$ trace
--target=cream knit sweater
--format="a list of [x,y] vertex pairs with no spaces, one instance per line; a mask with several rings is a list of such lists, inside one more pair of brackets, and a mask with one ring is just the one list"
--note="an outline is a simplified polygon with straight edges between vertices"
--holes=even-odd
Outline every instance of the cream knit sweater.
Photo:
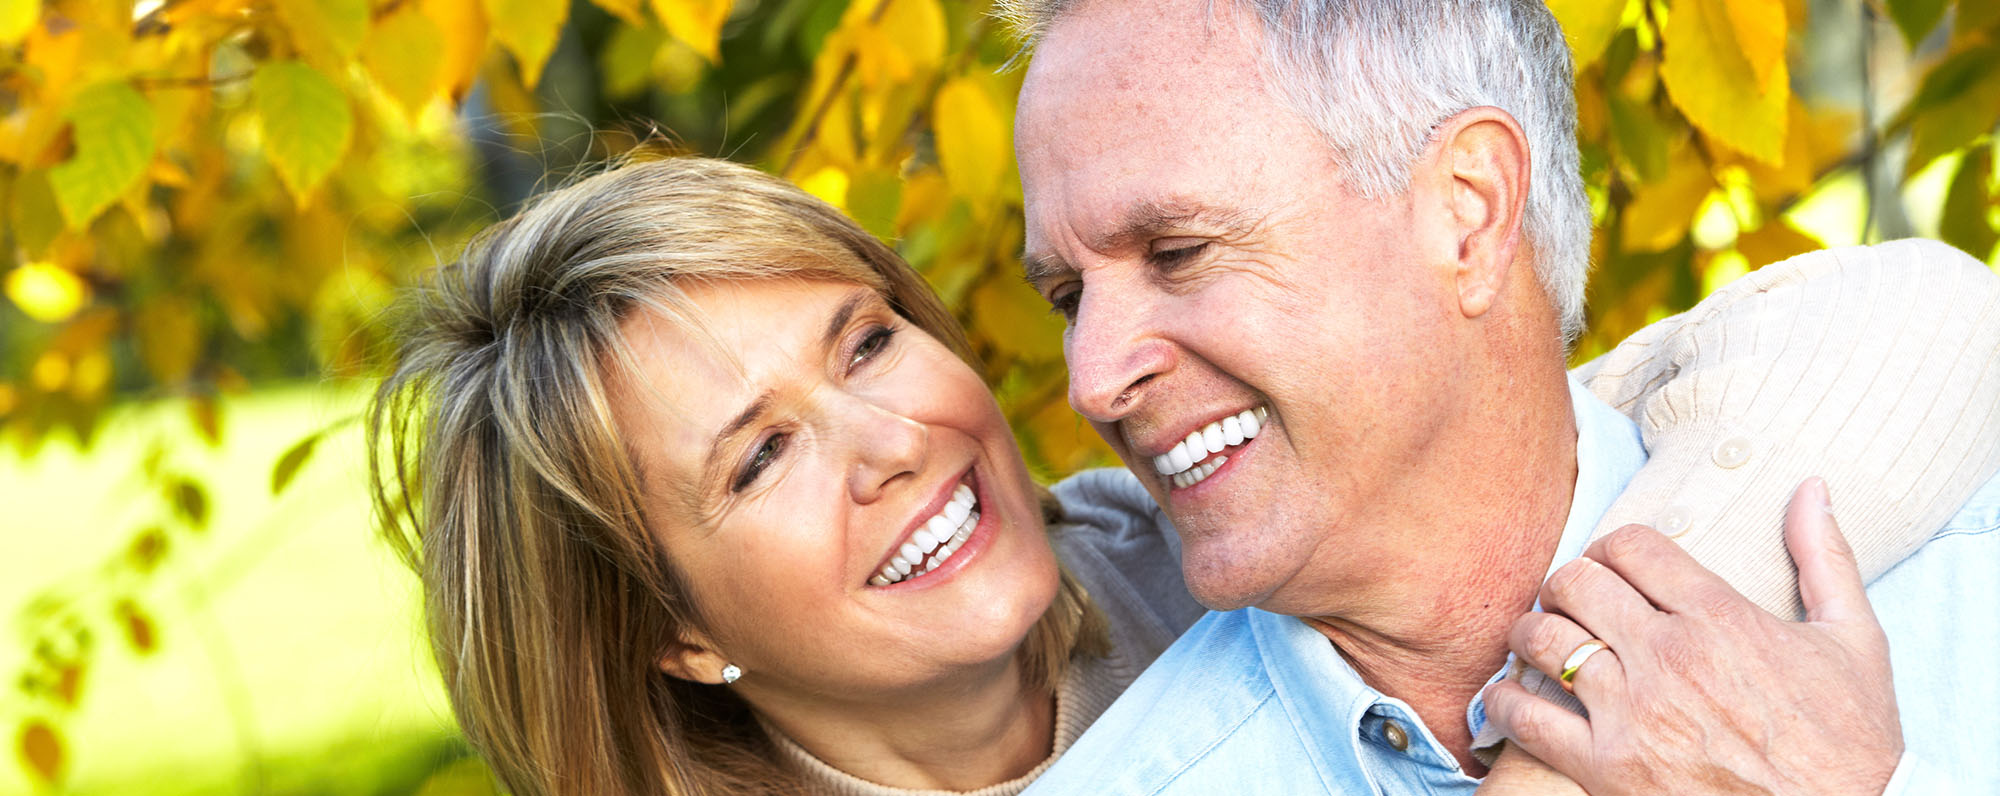
[[[1649,326],[1606,355],[1577,369],[1576,375],[1598,396],[1639,423],[1650,458],[1592,536],[1635,522],[1657,526],[1761,606],[1783,615],[1799,614],[1795,571],[1782,544],[1782,516],[1792,490],[1809,475],[1826,478],[1841,527],[1854,547],[1866,578],[1873,579],[1922,544],[2000,465],[2000,276],[1944,243],[1911,240],[1810,253],[1758,270],[1683,313]],[[1178,577],[1178,539],[1137,480],[1123,470],[1085,472],[1058,486],[1058,493],[1085,522],[1058,537],[1063,558],[1105,608],[1115,628],[1112,659],[1080,662],[1059,690],[1053,754],[1021,778],[973,792],[981,796],[1015,795],[1064,751],[1166,645],[1200,615]],[[934,796],[943,792],[887,788],[840,772],[780,737],[780,751],[820,792],[850,796]],[[1560,688],[1529,671],[1525,682],[1550,698],[1578,708]]]

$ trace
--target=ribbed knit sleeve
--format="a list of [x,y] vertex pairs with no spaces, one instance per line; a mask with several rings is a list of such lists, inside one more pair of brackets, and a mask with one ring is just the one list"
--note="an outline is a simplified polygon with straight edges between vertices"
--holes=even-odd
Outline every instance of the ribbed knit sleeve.
[[[1688,312],[1651,325],[1575,373],[1601,399],[1635,420],[1650,458],[1593,532],[1593,539],[1630,523],[1647,524],[1674,538],[1698,560],[1759,605],[1784,618],[1801,617],[1796,570],[1784,545],[1782,519],[1791,494],[1804,479],[1818,474],[1828,483],[1834,513],[1870,582],[1925,543],[2000,466],[2000,277],[1978,261],[1940,242],[1906,240],[1815,252],[1762,268],[1712,295]],[[1553,702],[1581,709],[1551,680],[1529,670],[1522,682]]]

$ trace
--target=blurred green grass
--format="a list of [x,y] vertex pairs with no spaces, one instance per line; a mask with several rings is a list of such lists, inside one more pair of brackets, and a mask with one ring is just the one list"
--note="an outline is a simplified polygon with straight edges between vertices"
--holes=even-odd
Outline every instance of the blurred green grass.
[[[359,426],[346,420],[362,409],[366,392],[353,386],[306,385],[260,391],[226,402],[224,443],[212,447],[194,433],[182,402],[129,405],[116,411],[87,453],[63,439],[27,456],[11,449],[0,455],[0,605],[14,614],[0,651],[0,674],[12,678],[31,659],[29,602],[51,594],[86,606],[128,597],[154,620],[159,646],[144,653],[119,634],[116,621],[84,611],[96,637],[74,709],[64,712],[7,684],[0,714],[8,723],[9,765],[0,766],[0,794],[38,792],[20,751],[22,721],[48,719],[61,733],[66,758],[59,793],[295,793],[343,794],[491,792],[490,782],[459,740],[423,641],[415,579],[376,537],[370,524]],[[173,529],[173,509],[141,464],[156,447],[163,467],[189,475],[209,489],[210,519],[205,530],[171,530],[167,556],[154,574],[137,583],[104,577],[104,563],[119,557],[139,530],[161,524]],[[272,466],[289,447],[312,432],[335,425],[284,493],[270,492]]]

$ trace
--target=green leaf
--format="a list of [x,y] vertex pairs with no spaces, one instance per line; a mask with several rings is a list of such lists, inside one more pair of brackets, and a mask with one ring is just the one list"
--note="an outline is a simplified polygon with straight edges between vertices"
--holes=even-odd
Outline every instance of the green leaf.
[[1940,236],[1944,241],[1965,251],[1983,261],[1989,258],[2000,239],[1989,218],[1991,207],[1988,188],[1992,174],[1992,155],[1990,147],[1980,146],[1969,151],[1948,189],[1939,229]]
[[[1947,0],[1884,0],[1887,11],[1910,47],[1914,49],[1929,32],[1933,30],[1941,19],[1947,5]],[[1970,4],[1981,0],[1968,0]]]
[[531,90],[537,83],[542,71],[554,49],[560,32],[566,20],[569,4],[564,0],[482,0],[493,38],[512,54],[518,63],[523,84]]
[[49,181],[64,216],[71,228],[81,229],[142,178],[155,148],[155,116],[143,96],[124,81],[107,81],[87,87],[78,93],[65,117],[72,123],[75,156],[49,170]]
[[332,80],[306,64],[296,61],[281,61],[262,65],[253,79],[252,91],[261,121],[266,155],[300,206],[305,205],[313,191],[341,159],[352,135],[353,117],[346,97]]
[[270,490],[273,495],[281,493],[294,479],[304,464],[308,461],[321,437],[320,433],[314,433],[296,443],[281,456],[274,466],[271,476]]
[[1548,0],[1547,5],[1558,21],[1573,52],[1576,70],[1581,71],[1597,60],[1618,30],[1620,21],[1627,3],[1622,0]]
[[370,16],[368,0],[275,0],[278,15],[291,35],[296,48],[306,59],[322,69],[337,70],[351,61],[367,35]]
[[1914,98],[1898,115],[1897,121],[1910,124],[1911,148],[1906,164],[1906,174],[1913,175],[1938,157],[1970,143],[2000,122],[2000,45],[1984,45],[1963,50],[1945,59],[1927,73]]
[[176,510],[196,528],[206,526],[209,518],[209,505],[207,493],[200,485],[186,478],[177,478],[169,485],[168,492]]

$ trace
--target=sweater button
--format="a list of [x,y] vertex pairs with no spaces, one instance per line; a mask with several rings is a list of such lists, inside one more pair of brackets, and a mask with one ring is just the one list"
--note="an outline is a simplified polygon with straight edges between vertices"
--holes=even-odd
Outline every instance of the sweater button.
[[1736,436],[1723,441],[1717,445],[1712,454],[1712,459],[1718,466],[1729,469],[1737,468],[1747,462],[1751,455],[1752,445],[1749,439],[1741,436]]
[[1684,506],[1675,505],[1667,509],[1657,521],[1656,530],[1670,538],[1677,538],[1687,532],[1693,525],[1692,511]]

